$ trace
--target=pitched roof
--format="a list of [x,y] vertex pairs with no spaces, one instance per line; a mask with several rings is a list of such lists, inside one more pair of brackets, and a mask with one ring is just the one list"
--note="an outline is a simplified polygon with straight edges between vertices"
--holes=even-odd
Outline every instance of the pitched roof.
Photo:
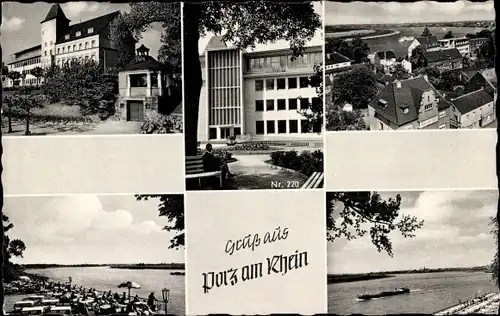
[[326,59],[325,64],[327,65],[336,64],[348,62],[351,60],[349,58],[337,52],[332,52],[334,53],[329,54],[329,58]]
[[428,63],[430,63],[449,60],[457,59],[461,59],[462,57],[458,49],[454,48],[450,48],[450,49],[439,50],[435,51],[430,51],[424,52],[424,56],[426,59]]
[[146,70],[154,70],[152,71],[159,70],[171,70],[168,65],[157,61],[157,60],[152,57],[148,55],[140,55],[142,56],[137,56],[132,60],[124,67],[123,71]]
[[391,59],[396,58],[394,52],[389,50],[390,51],[385,51],[377,52],[376,55],[381,59]]
[[70,21],[66,16],[58,3],[54,4],[53,4],[46,16],[44,20],[39,23],[41,23],[52,20],[53,19],[60,18]]
[[454,104],[461,114],[465,114],[474,110],[488,103],[493,102],[494,99],[492,95],[488,93],[483,89],[479,89],[469,93],[452,100],[453,105]]
[[[401,126],[418,119],[418,112],[422,96],[423,93],[430,90],[434,91],[438,99],[438,105],[439,109],[449,108],[450,104],[422,75],[417,77],[400,81],[401,87],[397,88],[397,82],[390,83],[384,87],[374,99],[370,102],[370,106],[375,110],[377,116],[381,116],[398,126]],[[381,103],[385,103],[385,106],[381,106]],[[405,113],[405,108],[408,111]]]
[[428,48],[430,47],[439,46],[439,43],[436,36],[432,36],[428,37],[424,36],[415,37],[415,38],[420,44],[420,45],[424,46]]
[[227,47],[226,43],[222,41],[222,37],[220,36],[214,36],[212,37],[211,37],[205,49],[205,51],[208,50],[219,49],[223,48],[227,48]]
[[27,53],[32,51],[41,50],[42,45],[37,45],[32,47],[31,47],[18,52],[14,53],[14,55],[17,59],[17,56],[21,55],[25,53]]
[[[121,13],[118,11],[116,11],[90,20],[89,20],[76,24],[70,25],[69,30],[66,34],[64,34],[61,38],[57,40],[56,44],[72,41],[76,39],[80,39],[91,36],[96,35],[103,31],[108,24]],[[92,33],[87,32],[89,28],[93,29]],[[81,31],[81,35],[77,37],[76,33]],[[69,39],[65,39],[66,35],[69,35]]]
[[371,71],[370,68],[363,63],[358,63],[360,64],[352,64],[348,66],[330,69],[325,69],[325,74],[330,74],[346,72],[356,69],[364,69],[370,71]]
[[482,73],[478,72],[476,72],[465,84],[465,93],[470,93],[479,89],[483,89],[488,93],[492,95],[493,95],[496,89],[496,87],[487,79],[485,77]]

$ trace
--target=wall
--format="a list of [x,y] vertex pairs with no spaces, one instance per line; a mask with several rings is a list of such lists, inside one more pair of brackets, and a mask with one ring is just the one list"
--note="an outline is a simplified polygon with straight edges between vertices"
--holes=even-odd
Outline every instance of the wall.
[[201,56],[200,59],[202,73],[202,77],[203,83],[200,93],[199,107],[198,128],[198,141],[207,141],[209,137],[208,130],[208,103],[207,96],[208,98],[207,91],[207,72],[205,60],[205,56]]
[[[494,106],[493,102],[490,102],[468,113],[463,113],[460,118],[461,128],[477,128],[482,126],[480,124],[481,119],[486,122],[481,123],[483,125],[490,123],[495,119],[494,110]],[[491,116],[489,120],[487,119],[488,115]]]
[[40,28],[41,36],[41,59],[42,67],[48,67],[51,63],[51,55],[55,55],[55,43],[57,39],[56,19],[51,20],[41,24],[41,30]]
[[[99,62],[99,35],[95,35],[93,36],[87,37],[64,43],[56,45],[56,65],[60,61],[66,61],[71,60],[74,58],[80,59],[84,61],[86,55],[89,60],[94,56],[95,60]],[[87,44],[87,48],[85,50],[85,44]],[[92,41],[94,41],[94,45],[92,45]],[[64,53],[62,52],[64,47]]]

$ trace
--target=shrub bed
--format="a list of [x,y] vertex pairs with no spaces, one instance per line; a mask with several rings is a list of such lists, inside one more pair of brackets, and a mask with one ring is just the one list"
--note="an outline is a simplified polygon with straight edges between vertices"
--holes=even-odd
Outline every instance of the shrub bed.
[[313,151],[304,151],[298,155],[298,151],[293,150],[291,151],[276,151],[271,153],[271,163],[277,166],[294,170],[300,172],[305,175],[309,177],[315,172],[323,172],[323,152],[319,150]]
[[241,144],[236,144],[231,146],[231,147],[222,148],[221,150],[228,151],[253,151],[264,150],[268,150],[272,149],[269,145],[261,143],[239,143]]
[[228,161],[232,160],[232,153],[226,150],[218,149],[213,149],[213,153],[215,157],[217,157],[226,161]]
[[146,111],[145,116],[145,120],[141,126],[141,134],[168,134],[173,133],[177,130],[179,130],[179,120],[181,121],[180,126],[180,130],[182,130],[182,118],[180,119],[176,116],[169,116],[161,114],[156,111]]

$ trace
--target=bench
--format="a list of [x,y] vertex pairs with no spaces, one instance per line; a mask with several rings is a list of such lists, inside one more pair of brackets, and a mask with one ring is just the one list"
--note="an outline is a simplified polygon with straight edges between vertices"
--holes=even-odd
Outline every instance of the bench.
[[322,186],[324,178],[324,173],[322,172],[314,172],[308,179],[301,188],[302,189],[313,189],[318,188],[321,186]]
[[199,155],[195,156],[186,156],[185,165],[185,175],[186,179],[199,179],[199,184],[201,189],[201,179],[209,177],[219,177],[220,181],[220,185],[222,189],[223,182],[222,171],[205,172],[203,166],[203,160],[202,156]]

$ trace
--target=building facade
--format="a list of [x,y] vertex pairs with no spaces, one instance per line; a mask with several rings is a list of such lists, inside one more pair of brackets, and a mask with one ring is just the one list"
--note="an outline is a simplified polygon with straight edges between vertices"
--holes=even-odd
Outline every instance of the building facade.
[[460,96],[451,100],[457,109],[460,117],[459,120],[461,128],[479,128],[484,127],[495,121],[495,106],[494,104],[495,98],[483,88],[477,90]]
[[436,37],[436,36],[422,36],[418,37],[415,37],[408,47],[408,59],[411,58],[413,50],[419,46],[421,46],[424,50],[425,51],[432,51],[439,50],[440,48],[438,41]]
[[470,39],[470,58],[474,60],[475,59],[477,59],[477,55],[479,47],[487,43],[488,39],[489,38],[472,38],[474,39]]
[[459,38],[454,38],[442,39],[438,41],[440,46],[440,49],[446,49],[455,48],[460,52],[461,56],[466,57],[470,57],[470,43],[468,38],[466,37],[461,37]]
[[[9,71],[16,71],[26,76],[17,82],[8,79],[7,86],[20,85],[31,85],[36,84],[36,77],[31,74],[32,69],[39,67],[43,69],[55,65],[61,66],[66,63],[76,61],[83,62],[92,60],[103,64],[105,68],[115,66],[120,54],[110,39],[110,23],[120,15],[118,11],[86,21],[70,25],[70,21],[66,16],[59,4],[53,4],[46,17],[40,24],[40,44],[13,54],[13,59],[8,65]],[[131,34],[126,34],[125,49],[133,54],[135,47],[135,41]]]
[[203,84],[201,93],[198,126],[198,140],[202,142],[211,141],[211,142],[224,141],[229,137],[251,140],[290,140],[301,138],[312,140],[321,140],[320,131],[308,131],[305,117],[298,111],[306,110],[311,103],[322,104],[322,99],[318,98],[315,87],[309,86],[309,78],[314,72],[314,66],[323,62],[322,46],[307,47],[303,55],[292,61],[290,49],[256,52],[245,52],[221,43],[217,37],[213,37],[201,57]]
[[436,51],[429,51],[424,53],[424,57],[427,63],[427,67],[435,67],[441,71],[450,70],[461,69],[463,66],[462,60],[463,61],[462,55],[460,53],[457,48],[446,48],[448,49],[443,49]]
[[374,55],[374,59],[373,63],[376,65],[384,66],[384,70],[387,70],[388,72],[392,71],[395,67],[397,63],[397,59],[396,56],[393,51],[389,50],[390,51],[380,51],[375,53]]

